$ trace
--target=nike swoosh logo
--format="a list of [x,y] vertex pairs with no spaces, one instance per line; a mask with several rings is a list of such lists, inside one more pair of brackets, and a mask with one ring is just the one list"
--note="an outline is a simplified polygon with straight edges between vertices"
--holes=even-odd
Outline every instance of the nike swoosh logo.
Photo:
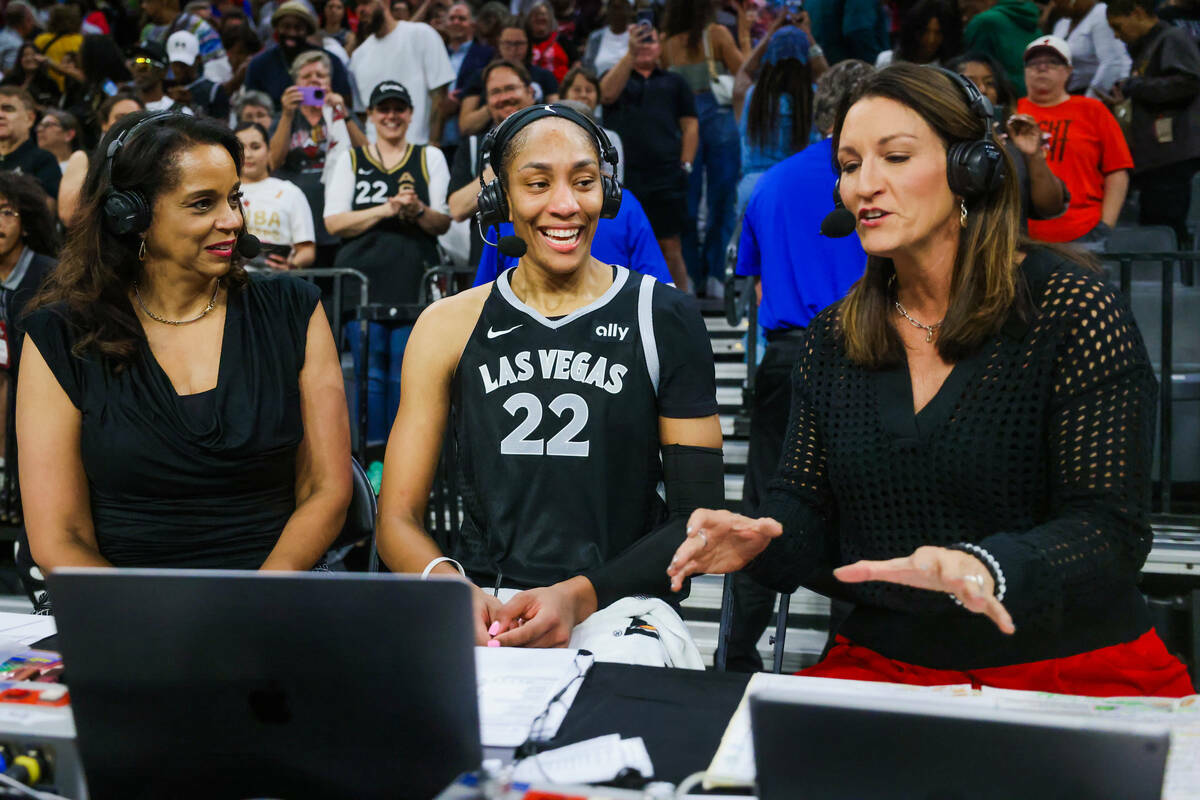
[[371,170],[369,169],[359,169],[358,172],[359,175],[369,175],[371,174]]
[[494,330],[489,326],[487,333],[487,339],[493,339],[511,332],[523,326],[519,324],[511,328],[499,331]]

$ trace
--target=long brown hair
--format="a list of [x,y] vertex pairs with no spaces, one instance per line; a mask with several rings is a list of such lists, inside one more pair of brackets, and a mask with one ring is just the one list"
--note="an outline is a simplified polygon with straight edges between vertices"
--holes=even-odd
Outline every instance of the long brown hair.
[[[975,351],[987,337],[998,331],[1014,306],[1026,313],[1028,299],[1018,294],[1017,263],[1020,217],[1017,181],[1011,162],[1005,152],[1006,176],[1000,189],[973,202],[955,254],[949,306],[937,336],[937,352],[948,362],[955,363]],[[870,75],[855,92],[846,97],[839,108],[833,132],[833,152],[837,153],[843,126],[849,108],[859,100],[872,97],[888,98],[913,110],[929,124],[946,145],[992,136],[991,125],[969,109],[963,89],[939,70],[903,63],[894,65]],[[873,369],[904,362],[903,344],[891,324],[894,308],[889,284],[896,273],[892,259],[869,255],[865,272],[841,302],[839,331],[851,361]]]
[[[114,235],[104,223],[103,206],[111,188],[140,192],[152,209],[157,197],[176,186],[180,179],[178,157],[185,149],[199,145],[223,146],[232,156],[239,176],[242,169],[242,147],[237,137],[222,124],[181,114],[167,116],[132,134],[112,160],[111,175],[104,156],[115,139],[151,115],[141,112],[122,117],[106,134],[91,159],[78,210],[68,233],[57,267],[49,273],[46,283],[31,303],[30,310],[53,304],[71,325],[76,340],[71,351],[79,358],[92,353],[110,361],[118,370],[132,362],[145,335],[129,300],[129,291],[142,269],[138,253],[142,241],[138,234]],[[231,291],[245,285],[247,277],[235,248],[231,270],[222,280]]]

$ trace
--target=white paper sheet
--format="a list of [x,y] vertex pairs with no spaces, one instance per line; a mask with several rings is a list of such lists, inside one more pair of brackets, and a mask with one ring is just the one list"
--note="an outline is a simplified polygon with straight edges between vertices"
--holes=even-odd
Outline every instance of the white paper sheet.
[[37,615],[6,612],[0,612],[0,639],[14,640],[26,647],[46,637],[56,634],[56,625],[54,617],[45,615]]
[[785,692],[792,688],[821,689],[833,694],[851,694],[858,696],[905,697],[920,694],[950,698],[964,698],[972,696],[970,684],[933,687],[920,687],[885,683],[802,677],[769,673],[756,673],[749,682],[741,701],[730,720],[717,751],[709,765],[703,785],[705,789],[724,787],[752,787],[756,776],[749,707],[749,696],[765,689]]
[[1165,771],[1162,800],[1200,800],[1200,694],[1177,699],[1148,697],[1102,698],[995,689],[983,686],[980,695],[995,708],[1042,712],[1049,715],[1084,716],[1099,719],[1157,723],[1169,727],[1171,734],[1171,742]]
[[[550,704],[550,710],[536,732],[540,738],[549,739],[555,735],[593,661],[591,655],[579,655],[576,650],[476,647],[476,668],[482,744],[486,746],[503,747],[517,747],[528,738],[535,720]],[[551,706],[551,700],[566,685],[566,692]]]
[[653,777],[653,767],[642,737],[621,740],[620,734],[609,734],[541,753],[520,762],[513,773],[513,781],[520,783],[543,784],[585,784],[609,781],[615,778],[626,768],[636,769],[645,777]]

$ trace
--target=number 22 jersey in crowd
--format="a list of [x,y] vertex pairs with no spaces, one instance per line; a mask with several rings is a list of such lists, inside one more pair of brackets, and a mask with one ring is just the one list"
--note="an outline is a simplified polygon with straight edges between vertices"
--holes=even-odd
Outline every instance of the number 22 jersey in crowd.
[[463,526],[448,551],[479,585],[490,585],[499,576],[504,586],[523,588],[549,585],[605,564],[666,518],[666,507],[657,490],[662,477],[658,430],[659,417],[694,418],[716,414],[714,366],[708,334],[692,300],[676,289],[621,267],[613,267],[613,285],[592,303],[560,318],[546,318],[519,300],[510,283],[515,268],[503,272],[494,283],[458,364],[452,383],[453,430],[465,512]]

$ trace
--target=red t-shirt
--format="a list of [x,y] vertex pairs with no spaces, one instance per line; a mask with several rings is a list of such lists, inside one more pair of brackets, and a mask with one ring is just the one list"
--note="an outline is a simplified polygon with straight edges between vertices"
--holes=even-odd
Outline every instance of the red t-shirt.
[[1070,242],[1086,234],[1101,221],[1104,177],[1113,171],[1133,168],[1133,161],[1124,136],[1115,118],[1104,104],[1092,98],[1074,96],[1053,107],[1038,106],[1024,97],[1018,101],[1017,112],[1033,116],[1043,131],[1050,134],[1047,162],[1052,172],[1066,184],[1071,196],[1068,210],[1060,217],[1049,220],[1029,220],[1029,233],[1033,239],[1050,242]]

